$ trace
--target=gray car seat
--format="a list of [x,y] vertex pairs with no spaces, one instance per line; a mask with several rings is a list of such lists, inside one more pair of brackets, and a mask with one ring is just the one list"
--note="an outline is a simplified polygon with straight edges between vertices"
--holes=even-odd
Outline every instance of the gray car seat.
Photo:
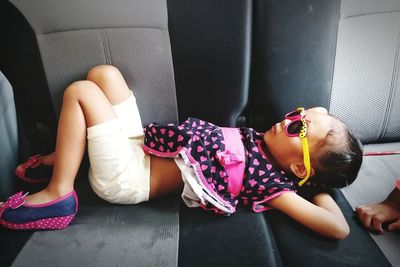
[[[167,2],[163,0],[139,1],[89,1],[66,2],[58,1],[9,1],[2,9],[2,27],[7,37],[1,47],[5,60],[2,65],[14,87],[18,118],[21,130],[19,134],[25,138],[18,160],[24,161],[28,155],[39,150],[49,151],[53,146],[57,118],[59,114],[63,91],[69,83],[84,78],[88,69],[99,64],[111,64],[117,66],[125,77],[130,88],[135,91],[144,124],[155,121],[165,123],[178,122],[178,108],[168,22]],[[64,231],[46,232],[25,232],[13,233],[0,228],[1,240],[17,239],[15,245],[10,247],[3,243],[0,248],[9,251],[2,256],[0,263],[7,265],[11,263],[17,266],[23,264],[40,265],[44,262],[53,265],[61,265],[132,266],[176,266],[178,262],[178,245],[182,240],[191,246],[184,246],[187,252],[195,244],[184,238],[179,239],[180,221],[192,215],[184,208],[179,218],[179,195],[134,206],[110,205],[96,197],[88,185],[86,177],[81,177],[77,182],[77,189],[80,200],[79,214],[71,226]],[[194,64],[190,82],[191,89],[181,85],[180,113],[186,115],[192,105],[190,113],[199,114],[206,118],[227,126],[233,126],[245,104],[247,93],[244,89],[248,86],[243,77],[248,77],[248,41],[244,41],[239,46],[226,49],[215,44],[211,47],[217,54],[221,49],[224,53],[211,59],[223,58],[211,67],[204,63]],[[243,1],[234,6],[227,15],[232,20],[246,22],[241,25],[237,23],[235,33],[229,36],[236,38],[248,35],[250,7],[249,1]],[[219,73],[218,78],[228,78],[231,84],[226,92],[221,91],[222,95],[229,95],[229,102],[219,104],[217,83],[204,78],[200,71],[225,70],[225,65],[238,74],[232,75],[225,71]],[[195,34],[179,26],[174,27],[173,44],[180,47],[175,56],[176,61],[189,59],[184,49],[190,49],[186,39],[180,39],[182,33]],[[24,183],[3,191],[2,199],[8,196],[17,188],[28,188]],[[257,227],[248,231],[254,235],[256,243],[266,236],[257,234]],[[223,4],[213,10],[215,19],[226,9]],[[215,101],[213,112],[204,109],[204,104]],[[261,220],[254,220],[253,225],[263,228],[262,216],[258,216]],[[267,262],[269,255],[260,254],[258,262]],[[188,69],[192,67],[176,62],[177,68]],[[4,162],[10,170],[16,166],[15,162]],[[232,226],[226,221],[219,224],[228,229]],[[185,11],[178,5],[173,14]],[[1,178],[8,181],[16,181],[13,176]],[[210,92],[218,95],[212,99],[207,99]],[[193,16],[191,20],[194,26],[199,17]],[[211,5],[205,5],[202,12],[207,12]],[[194,97],[188,89],[200,94]],[[203,40],[196,33],[193,39]],[[193,80],[194,75],[198,75],[199,81]],[[183,260],[182,266],[191,264]],[[206,28],[200,27],[197,32],[201,30],[206,32]],[[179,81],[188,79],[182,75]],[[183,259],[189,254],[183,251]],[[189,52],[197,58],[198,53]],[[218,27],[229,27],[229,23]],[[238,217],[239,222],[247,219]],[[183,234],[189,229],[183,227]],[[211,52],[210,48],[201,53]]]
[[0,191],[0,196],[4,196],[8,194],[12,191],[15,185],[13,177],[14,167],[18,159],[18,131],[17,126],[16,111],[14,103],[14,98],[12,86],[2,72],[0,70],[0,132],[2,133],[0,137],[0,145],[2,153],[0,153],[0,168],[2,171],[2,175]]
[[[175,87],[168,27],[166,2],[157,0],[145,1],[122,1],[123,5],[108,1],[44,1],[35,2],[27,1],[11,1],[27,20],[35,35],[51,100],[50,107],[57,118],[59,114],[63,92],[67,85],[76,80],[83,79],[90,68],[99,64],[112,64],[118,66],[125,77],[130,88],[135,91],[143,122],[159,121],[165,123],[178,121]],[[89,191],[84,179],[77,184],[78,195],[82,196],[79,214],[73,224],[64,231],[34,233],[14,261],[15,266],[30,264],[36,266],[46,263],[50,265],[83,265],[108,266],[112,265],[127,266],[134,261],[138,266],[151,265],[161,265],[172,266],[177,265],[178,225],[178,201],[174,197],[158,203],[153,203],[156,207],[150,208],[148,203],[136,206],[106,206],[102,202],[90,203],[84,191]],[[17,91],[33,89],[18,87]],[[85,249],[78,249],[83,243]],[[74,242],[65,242],[73,238]]]
[[[4,37],[0,43],[0,68],[13,86],[16,109],[15,113],[10,83],[2,82],[0,93],[0,111],[7,107],[0,115],[0,166],[6,170],[1,179],[0,198],[4,198],[27,185],[16,181],[12,174],[13,168],[33,152],[45,152],[52,149],[63,89],[72,81],[84,78],[88,68],[98,64],[113,64],[119,68],[137,97],[144,124],[154,121],[162,123],[178,121],[188,116],[197,116],[224,126],[246,125],[263,130],[296,106],[324,106],[350,124],[367,144],[366,150],[398,150],[399,122],[394,116],[399,112],[398,75],[398,1],[386,0],[376,5],[371,1],[326,0],[316,1],[294,0],[290,1],[268,0],[241,1],[221,0],[134,0],[37,1],[11,0],[0,4],[0,30]],[[24,265],[169,266],[387,266],[397,263],[394,251],[398,243],[377,243],[355,220],[353,209],[356,203],[378,199],[391,189],[393,180],[398,174],[397,156],[366,157],[357,183],[345,190],[332,192],[350,224],[352,234],[343,241],[328,240],[315,234],[275,210],[258,215],[240,207],[238,213],[228,218],[185,207],[177,195],[133,206],[113,205],[100,200],[89,187],[86,176],[79,177],[76,186],[80,200],[80,209],[72,225],[63,231],[13,232],[0,228],[0,266]],[[369,121],[360,125],[357,118],[362,108],[363,119],[366,105],[376,108]],[[374,179],[378,173],[387,181],[379,195],[370,192],[383,184]],[[375,60],[374,51],[382,52],[387,60]],[[364,75],[366,69],[377,76]],[[376,199],[365,199],[372,194]]]

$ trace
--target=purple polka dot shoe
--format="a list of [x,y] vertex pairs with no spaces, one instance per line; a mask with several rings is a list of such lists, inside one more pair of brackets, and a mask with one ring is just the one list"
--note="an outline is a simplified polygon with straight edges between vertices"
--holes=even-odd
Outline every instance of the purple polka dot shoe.
[[74,218],[78,208],[78,199],[75,190],[57,199],[47,203],[38,205],[32,205],[25,203],[26,194],[22,192],[17,193],[12,196],[4,203],[0,207],[0,225],[7,228],[15,230],[50,230],[66,228]]

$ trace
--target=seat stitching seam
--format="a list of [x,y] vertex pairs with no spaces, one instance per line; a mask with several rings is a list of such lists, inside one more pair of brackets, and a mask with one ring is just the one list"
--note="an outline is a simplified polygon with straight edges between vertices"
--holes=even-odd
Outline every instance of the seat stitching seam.
[[387,101],[387,108],[386,108],[384,120],[382,126],[379,136],[379,138],[383,138],[387,131],[389,123],[390,114],[393,107],[394,98],[396,86],[398,79],[400,59],[400,29],[398,32],[396,50],[395,52],[394,63],[391,82],[390,89]]
[[392,177],[398,177],[399,175],[399,173],[398,173],[394,170],[390,164],[384,157],[380,157],[383,162],[387,167],[388,171],[394,176]]
[[362,14],[357,14],[353,15],[343,16],[343,19],[350,19],[364,16],[377,15],[385,14],[396,13],[400,13],[400,10],[392,10],[390,11],[382,11],[370,12]]
[[91,27],[86,28],[82,28],[61,30],[57,30],[45,32],[38,32],[35,34],[39,35],[54,34],[65,32],[85,31],[95,30],[106,29],[141,29],[156,30],[167,31],[168,29],[163,27],[151,26],[127,26],[125,27],[108,27],[100,28],[96,27],[90,28]]
[[104,51],[106,63],[107,64],[111,65],[111,56],[109,48],[109,46],[106,34],[105,29],[101,29],[101,34],[102,40]]

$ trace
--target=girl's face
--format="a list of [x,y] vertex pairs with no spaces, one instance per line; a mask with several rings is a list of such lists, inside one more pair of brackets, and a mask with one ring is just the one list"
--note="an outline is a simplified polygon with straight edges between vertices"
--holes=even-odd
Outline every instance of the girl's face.
[[[283,170],[288,171],[293,171],[290,164],[299,164],[299,166],[304,165],[303,160],[303,153],[301,141],[300,137],[290,137],[286,134],[285,127],[291,120],[285,119],[271,127],[264,135],[264,140],[268,147],[270,153]],[[307,125],[307,136],[310,154],[311,159],[312,157],[312,153],[317,149],[316,145],[321,141],[326,138],[329,132],[336,127],[340,127],[341,122],[335,118],[329,115],[326,109],[322,107],[315,107],[317,108],[312,108],[305,111],[305,118]]]

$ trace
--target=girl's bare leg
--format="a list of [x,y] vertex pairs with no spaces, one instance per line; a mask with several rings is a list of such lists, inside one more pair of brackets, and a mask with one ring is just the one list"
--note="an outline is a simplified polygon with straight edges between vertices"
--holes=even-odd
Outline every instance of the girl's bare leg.
[[[45,189],[28,197],[27,202],[31,204],[38,204],[48,202],[66,194],[72,191],[76,175],[81,163],[86,147],[86,128],[117,118],[112,106],[117,105],[127,100],[131,93],[126,83],[118,69],[109,65],[99,65],[89,71],[87,77],[87,81],[76,82],[67,88],[64,96],[63,105],[60,118],[55,152],[46,156],[43,160],[43,164],[50,165],[54,165],[53,175],[49,184]],[[151,157],[151,183],[150,198],[152,198],[170,193],[182,186],[182,181],[180,177],[180,172],[176,165],[172,159],[160,159]],[[166,169],[170,170],[168,172],[158,171]]]
[[[111,105],[115,105],[119,104],[128,99],[130,95],[130,90],[125,81],[122,75],[119,70],[115,67],[110,65],[98,65],[90,70],[87,75],[87,80],[94,83],[102,90],[104,94],[107,98]],[[54,165],[55,157],[55,152],[47,155],[42,159],[42,164],[50,166]]]
[[107,98],[98,85],[90,81],[79,81],[70,85],[65,91],[61,113],[59,120],[55,153],[54,156],[54,167],[52,177],[47,187],[41,191],[27,197],[27,202],[31,204],[38,204],[48,202],[73,191],[75,178],[81,163],[86,147],[86,128],[117,118]]
[[89,71],[87,77],[87,81],[79,81],[72,84],[67,88],[64,94],[63,104],[59,121],[56,147],[56,151],[45,156],[42,160],[42,164],[52,166],[54,166],[52,177],[48,186],[43,191],[27,196],[27,202],[31,204],[38,204],[47,202],[72,191],[76,175],[82,160],[86,147],[86,128],[115,118],[115,113],[110,106],[119,104],[128,99],[131,93],[126,83],[118,69],[109,65],[99,65]]

